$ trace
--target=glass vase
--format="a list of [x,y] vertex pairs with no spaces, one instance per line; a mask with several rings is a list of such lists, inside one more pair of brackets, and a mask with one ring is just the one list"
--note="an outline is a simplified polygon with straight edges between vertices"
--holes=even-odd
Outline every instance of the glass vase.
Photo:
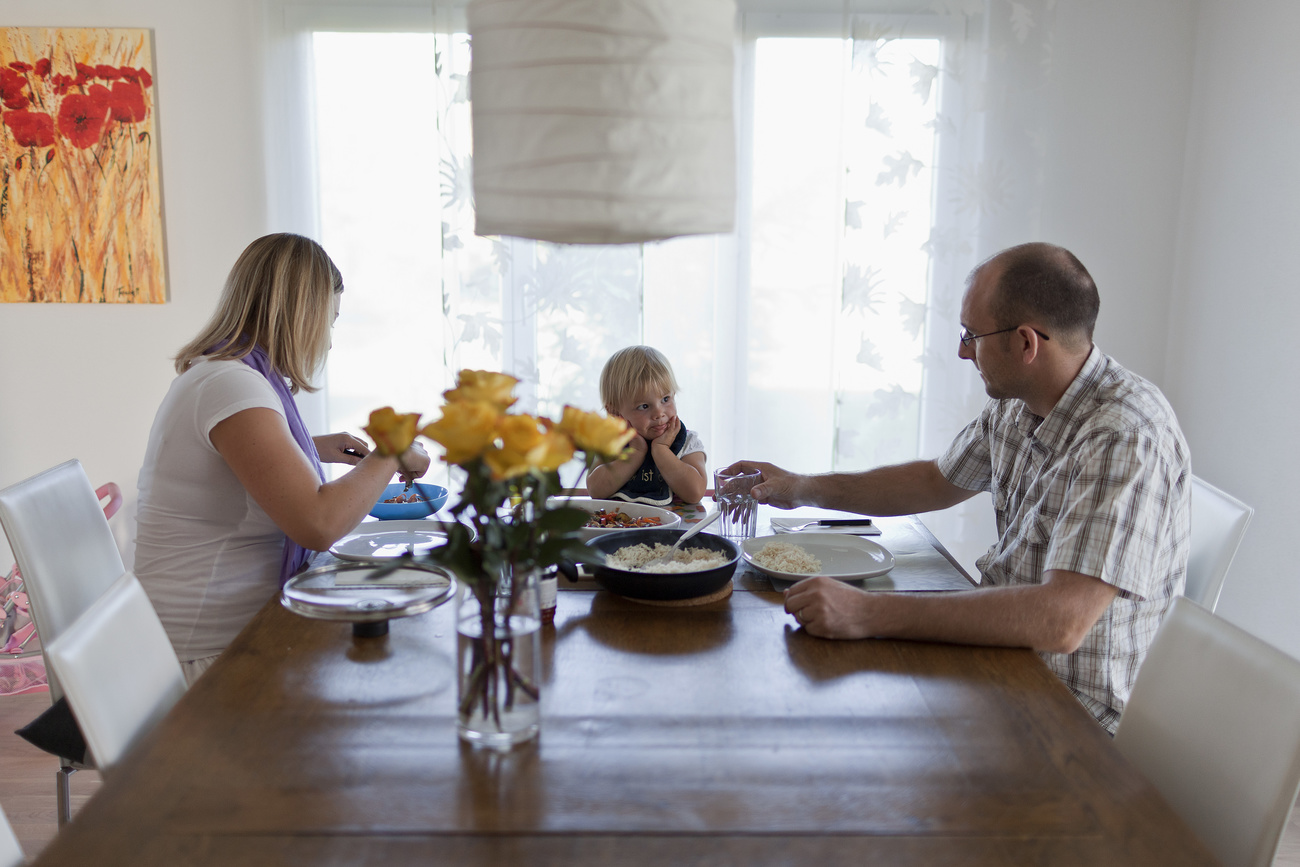
[[471,744],[504,751],[537,737],[540,728],[541,622],[537,571],[530,570],[520,575],[506,575],[498,582],[464,580],[457,602],[458,737]]

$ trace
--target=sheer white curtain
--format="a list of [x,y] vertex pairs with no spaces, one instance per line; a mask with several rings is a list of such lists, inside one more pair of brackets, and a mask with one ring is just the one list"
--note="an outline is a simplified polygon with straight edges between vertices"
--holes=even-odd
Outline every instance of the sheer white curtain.
[[[631,342],[655,344],[673,360],[681,386],[681,418],[702,435],[713,467],[741,457],[770,459],[799,470],[854,469],[937,454],[984,402],[979,380],[956,356],[959,302],[966,272],[1000,247],[1035,237],[1038,174],[1038,93],[1049,71],[1052,0],[1023,3],[935,3],[904,17],[854,13],[741,15],[737,56],[740,192],[736,233],[624,247],[570,247],[473,234],[467,38],[452,15],[431,14],[434,24],[377,19],[298,22],[296,49],[303,54],[319,213],[318,235],[340,265],[348,288],[328,370],[328,428],[356,430],[375,405],[434,413],[457,368],[502,368],[521,378],[527,407],[553,414],[565,403],[598,408],[598,370],[612,351]],[[985,501],[927,519],[968,565],[988,540],[992,521]]]

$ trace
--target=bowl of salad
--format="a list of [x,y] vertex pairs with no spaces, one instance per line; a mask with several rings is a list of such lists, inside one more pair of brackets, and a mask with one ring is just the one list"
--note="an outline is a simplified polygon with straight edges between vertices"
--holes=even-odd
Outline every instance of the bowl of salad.
[[592,514],[586,526],[580,529],[580,537],[586,540],[610,533],[629,530],[675,528],[681,524],[681,517],[668,509],[618,500],[606,500],[581,497],[552,497],[547,504],[552,507],[563,505],[584,510]]

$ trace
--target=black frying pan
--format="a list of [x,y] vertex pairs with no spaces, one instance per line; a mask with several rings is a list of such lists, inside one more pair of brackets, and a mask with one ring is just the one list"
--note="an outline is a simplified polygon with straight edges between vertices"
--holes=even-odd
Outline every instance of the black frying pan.
[[[733,576],[740,558],[739,547],[727,539],[702,531],[685,543],[682,550],[701,548],[720,552],[729,559],[724,565],[696,572],[668,573],[641,573],[603,565],[585,567],[594,572],[594,578],[601,586],[615,594],[635,599],[662,600],[689,599],[707,595],[721,589]],[[657,543],[672,545],[686,531],[682,529],[636,529],[603,534],[589,540],[586,544],[609,555],[624,547],[640,544],[653,545]],[[564,564],[563,570],[570,580],[577,580],[572,564]]]

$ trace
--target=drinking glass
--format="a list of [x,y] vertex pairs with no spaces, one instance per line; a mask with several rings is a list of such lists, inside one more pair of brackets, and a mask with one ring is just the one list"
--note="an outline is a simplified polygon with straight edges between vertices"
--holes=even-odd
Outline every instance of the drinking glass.
[[761,474],[758,470],[734,472],[730,473],[725,470],[716,470],[714,474],[715,497],[721,513],[718,534],[733,540],[742,540],[751,538],[756,534],[757,518],[757,504],[751,494],[752,489],[761,479]]

